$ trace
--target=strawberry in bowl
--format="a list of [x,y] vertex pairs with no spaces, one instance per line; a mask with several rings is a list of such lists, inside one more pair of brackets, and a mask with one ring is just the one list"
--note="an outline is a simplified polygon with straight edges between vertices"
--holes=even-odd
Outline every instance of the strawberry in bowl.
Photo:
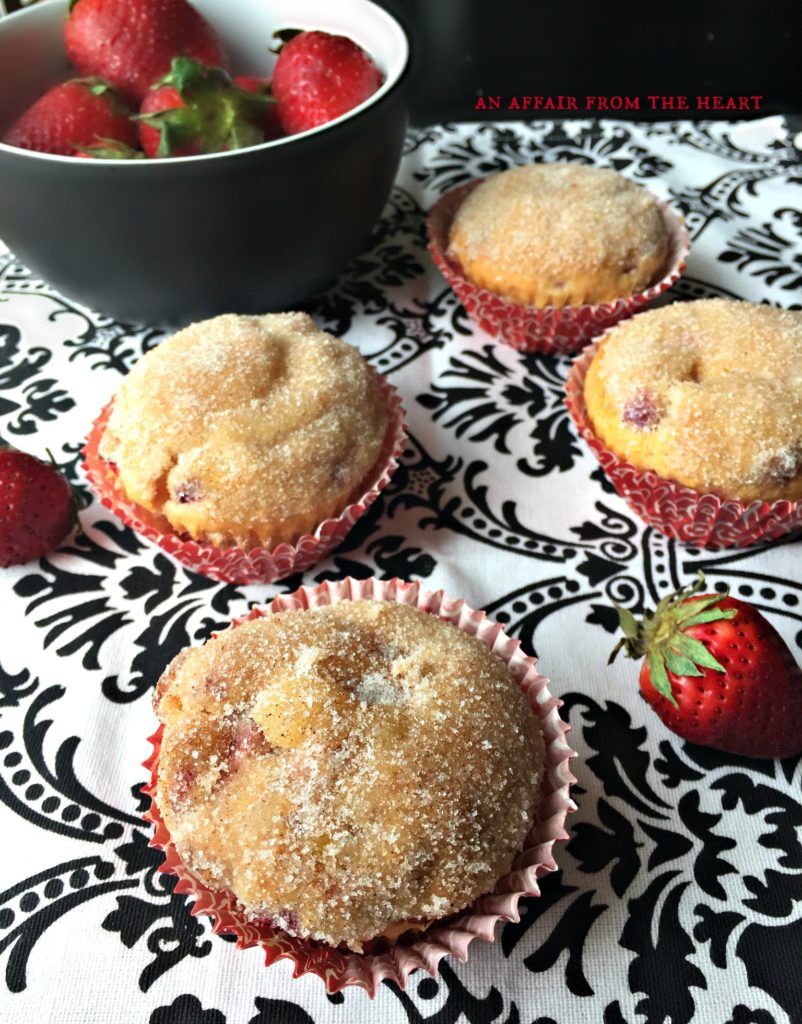
[[[191,6],[220,44],[214,53],[173,54],[146,89],[146,106],[160,103],[162,112],[147,146],[156,156],[135,158],[139,144],[104,136],[93,146],[81,140],[72,155],[37,152],[0,141],[0,239],[26,264],[64,294],[119,320],[177,325],[225,311],[248,312],[292,308],[329,283],[364,247],[388,197],[399,164],[406,126],[405,75],[408,59],[407,37],[393,17],[369,0],[343,0],[336,5],[309,0],[192,0]],[[378,88],[351,109],[333,111],[333,119],[288,136],[277,127],[277,101],[267,86],[277,67],[274,34],[287,26],[353,39],[378,70]],[[51,1],[26,8],[0,20],[0,140],[28,105],[65,77],[65,22],[105,9],[100,0]],[[227,71],[256,102],[244,120],[259,129],[221,133],[213,145],[196,137],[171,145],[161,139],[177,132],[160,126],[191,103],[176,93],[152,98],[176,56]],[[149,65],[140,77],[133,67],[142,54],[132,48],[132,68],[123,72],[109,59],[86,65],[72,42],[72,58],[119,87],[129,100],[155,70]],[[168,0],[115,0],[120,10],[165,7]],[[133,120],[138,134],[144,122]],[[240,93],[238,103],[250,105]]]
[[293,32],[278,34],[286,40],[280,50],[273,74],[272,92],[277,102],[277,115],[284,130],[290,135],[321,126],[341,116],[367,100],[380,88],[383,78],[382,73],[368,53],[348,37],[320,31]]
[[139,104],[155,81],[169,72],[174,57],[187,57],[209,66],[226,67],[228,59],[221,41],[214,29],[198,10],[185,0],[71,0],[65,27],[65,41],[68,58],[81,75],[101,77],[113,85],[124,98],[133,105]]
[[51,88],[30,107],[22,115],[5,133],[2,140],[8,145],[51,154],[73,155],[104,142],[113,141],[132,147],[136,146],[136,129],[130,118],[131,113],[108,82],[99,78],[72,79]]

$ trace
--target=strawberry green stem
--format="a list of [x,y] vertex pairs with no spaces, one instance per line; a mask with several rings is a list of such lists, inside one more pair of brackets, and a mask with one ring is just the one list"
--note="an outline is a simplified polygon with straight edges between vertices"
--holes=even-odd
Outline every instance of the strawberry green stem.
[[701,641],[686,632],[694,626],[735,617],[736,609],[724,609],[718,606],[728,592],[697,597],[705,588],[704,574],[700,571],[696,582],[662,599],[653,613],[645,610],[642,622],[638,622],[628,609],[615,606],[619,616],[619,623],[624,635],[615,646],[608,660],[608,664],[614,661],[619,652],[623,649],[628,657],[647,660],[652,684],[658,692],[676,706],[669,675],[680,676],[703,676],[705,668],[724,673],[724,668]]
[[136,115],[132,119],[146,124],[160,131],[159,157],[170,157],[188,143],[196,143],[202,153],[251,147],[265,140],[261,126],[267,106],[276,101],[270,95],[254,93],[237,87],[224,69],[205,66],[190,58],[176,57],[172,60],[170,72],[155,83],[152,88],[172,87],[178,94],[185,105]]

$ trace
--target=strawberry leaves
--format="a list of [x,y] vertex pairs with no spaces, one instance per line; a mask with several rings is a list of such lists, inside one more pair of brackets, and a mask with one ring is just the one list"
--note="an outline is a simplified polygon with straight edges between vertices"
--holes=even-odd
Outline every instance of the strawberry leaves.
[[119,160],[144,159],[145,155],[141,150],[136,150],[121,141],[114,139],[98,137],[95,144],[76,147],[76,155],[103,160]]
[[699,676],[703,675],[702,671],[696,666],[691,658],[685,654],[681,653],[675,648],[670,648],[665,651],[664,657],[665,665],[674,675]]
[[647,658],[650,669],[652,682],[656,690],[670,701],[676,705],[676,701],[673,695],[670,682],[666,670],[665,659],[655,652],[648,654]]
[[695,626],[731,619],[736,615],[736,609],[718,607],[728,593],[698,596],[705,586],[704,574],[700,571],[695,583],[661,600],[654,612],[645,611],[642,624],[638,622],[629,610],[616,606],[620,627],[624,635],[615,646],[608,660],[608,664],[613,662],[620,650],[624,649],[628,657],[639,659],[646,657],[653,686],[664,698],[677,707],[669,673],[677,677],[701,677],[706,669],[723,673],[727,671],[701,640],[688,634],[687,630]]
[[155,90],[166,85],[173,86],[182,98],[188,98],[199,92],[210,91],[229,85],[231,81],[230,76],[223,69],[207,67],[190,58],[181,56],[172,58],[170,70],[153,84],[152,89]]
[[218,152],[249,147],[264,142],[263,123],[267,107],[274,101],[269,95],[239,88],[223,69],[205,66],[190,58],[177,57],[172,60],[170,72],[156,82],[134,120],[159,132],[157,146],[152,147],[147,138],[140,133],[145,151],[158,157]]
[[[685,634],[680,634],[673,641],[669,650],[673,649],[685,655],[697,666],[709,668],[724,673],[724,668],[702,642]],[[684,674],[700,675],[704,673],[698,670]],[[722,620],[727,616],[721,615]]]

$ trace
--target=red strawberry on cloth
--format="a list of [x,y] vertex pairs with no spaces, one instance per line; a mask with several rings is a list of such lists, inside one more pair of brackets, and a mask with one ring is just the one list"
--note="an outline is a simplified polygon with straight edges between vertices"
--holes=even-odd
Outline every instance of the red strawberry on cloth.
[[108,83],[99,78],[72,80],[53,87],[28,108],[4,135],[2,141],[9,145],[42,152],[64,155],[75,155],[77,151],[97,144],[102,140],[114,140],[132,147],[137,145],[136,129],[130,118],[130,112]]
[[[285,136],[278,114],[278,103],[270,102],[266,105],[262,127],[266,141]],[[258,95],[272,99],[271,79],[252,76],[236,76],[233,83],[240,88]]]
[[65,28],[65,40],[68,57],[81,74],[102,76],[114,85],[128,102],[137,106],[155,81],[167,73],[175,56],[187,56],[209,66],[227,67],[227,59],[221,43],[212,27],[186,0],[72,0]]
[[625,635],[610,655],[611,662],[622,647],[630,657],[645,658],[640,673],[640,687],[645,698],[667,726],[684,739],[739,755],[764,758],[787,757],[802,752],[802,671],[779,633],[753,606],[724,594],[701,594],[705,579],[701,571],[697,583],[663,599],[652,614],[647,611],[639,624],[628,610],[618,608],[620,623]]
[[188,58],[174,58],[170,72],[144,98],[138,117],[140,143],[148,157],[165,157],[212,153],[252,146],[264,141],[263,125],[267,108],[273,104],[269,97],[237,86],[223,69],[206,67]]
[[53,462],[48,463],[9,446],[0,446],[0,567],[6,567],[42,557],[58,545],[69,533],[76,521],[76,500],[72,489]]
[[340,116],[366,100],[382,85],[382,73],[368,54],[350,38],[321,31],[294,32],[290,30],[276,35],[287,40],[281,48],[272,78],[272,92],[278,102],[278,115],[285,132],[295,134],[324,124]]

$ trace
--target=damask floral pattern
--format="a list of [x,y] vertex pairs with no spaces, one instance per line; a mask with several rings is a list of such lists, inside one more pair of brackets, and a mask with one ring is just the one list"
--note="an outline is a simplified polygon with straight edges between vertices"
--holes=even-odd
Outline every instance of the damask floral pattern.
[[[356,344],[403,395],[410,431],[396,474],[338,548],[316,566],[269,586],[221,584],[179,565],[90,499],[77,533],[41,562],[5,571],[0,582],[0,800],[4,833],[0,912],[0,975],[3,1021],[124,1021],[133,1024],[354,1024],[569,1024],[589,1020],[618,1024],[796,1024],[802,1008],[802,976],[795,965],[802,933],[802,761],[753,762],[685,744],[667,732],[638,696],[634,667],[605,664],[616,626],[614,601],[638,613],[703,568],[712,587],[731,590],[761,608],[802,658],[802,599],[798,533],[754,548],[712,552],[677,544],[641,523],[614,492],[574,430],[562,399],[569,359],[515,352],[476,329],[426,254],[424,214],[445,190],[528,160],[576,160],[614,167],[683,211],[694,241],[687,273],[660,302],[719,295],[799,306],[802,183],[797,156],[777,119],[746,124],[565,121],[436,126],[410,132],[399,179],[369,247],[330,289],[306,306],[321,324]],[[343,576],[419,579],[481,606],[541,659],[579,752],[571,838],[558,854],[559,868],[490,946],[473,947],[467,964],[446,960],[436,980],[415,974],[406,992],[384,985],[372,1006],[355,990],[327,997],[316,978],[293,981],[286,963],[264,969],[258,950],[238,951],[200,919],[163,873],[141,816],[146,737],[154,730],[148,692],[172,656],[275,594]],[[95,416],[135,361],[163,337],[149,326],[114,322],[55,294],[9,255],[0,255],[0,436],[37,453],[48,447],[79,487],[82,443]]]

